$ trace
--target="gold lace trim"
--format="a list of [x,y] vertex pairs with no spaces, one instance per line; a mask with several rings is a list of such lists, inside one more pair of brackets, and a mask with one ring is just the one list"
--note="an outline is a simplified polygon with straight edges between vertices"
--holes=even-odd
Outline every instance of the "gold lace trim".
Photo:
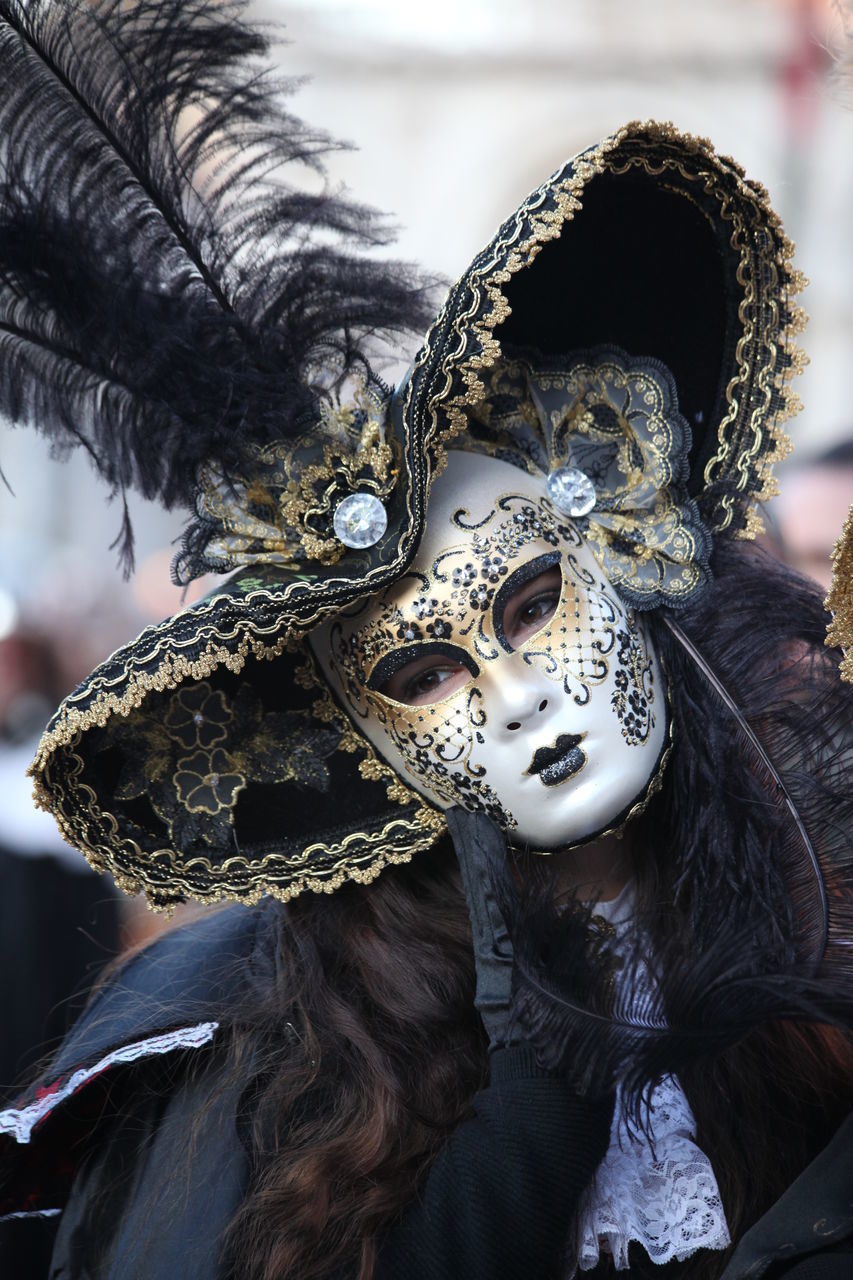
[[[466,408],[480,402],[486,389],[478,371],[493,367],[500,354],[500,345],[493,332],[511,313],[502,288],[515,274],[528,267],[548,241],[559,238],[564,225],[581,207],[581,196],[586,185],[595,176],[605,171],[604,157],[621,143],[627,128],[604,140],[580,159],[561,188],[553,189],[553,174],[515,212],[510,230],[496,243],[492,260],[476,272],[468,281],[474,293],[474,304],[454,321],[455,342],[445,339],[450,352],[443,362],[444,386],[432,397],[430,407],[432,420],[425,433],[425,446],[436,460],[435,475],[440,474],[446,464],[446,453],[453,439],[465,431],[468,423]],[[480,351],[457,364],[458,353],[465,349],[472,332],[478,343]],[[466,391],[460,396],[446,400],[454,374],[461,375]],[[557,208],[535,209],[547,195],[553,195]],[[448,418],[449,427],[439,430],[437,412],[439,405]],[[430,332],[441,332],[449,299]],[[417,364],[424,364],[432,350],[427,342]],[[530,233],[521,240],[525,218],[531,223]],[[483,294],[486,300],[486,312],[472,322],[471,316],[483,310]]]
[[840,647],[845,651],[840,670],[842,678],[853,683],[853,507],[851,507],[841,535],[832,553],[833,575],[832,584],[824,605],[834,616],[828,628],[826,644]]
[[[206,554],[235,568],[256,563],[274,563],[297,570],[309,560],[329,566],[338,562],[348,549],[331,533],[334,506],[347,494],[366,491],[386,500],[396,483],[400,468],[391,445],[386,443],[380,416],[383,411],[365,387],[356,387],[351,404],[333,408],[324,406],[322,427],[312,435],[292,441],[277,441],[258,450],[254,457],[256,469],[249,484],[227,482],[211,468],[201,474],[198,514],[219,526],[220,532],[209,542]],[[356,412],[360,411],[364,425],[357,427]]]
[[[183,897],[207,904],[230,900],[252,905],[268,894],[284,903],[307,891],[331,893],[348,881],[365,884],[375,879],[386,866],[408,863],[415,854],[432,846],[441,832],[425,828],[420,819],[395,818],[374,834],[354,831],[332,846],[318,841],[303,848],[298,858],[300,865],[321,854],[337,861],[321,874],[298,873],[293,865],[298,860],[274,853],[260,859],[232,857],[215,868],[207,858],[197,856],[179,865],[173,850],[166,848],[146,852],[132,839],[120,836],[114,816],[98,807],[92,789],[82,783],[75,791],[89,795],[85,807],[75,801],[75,820],[69,820],[61,806],[65,794],[58,788],[53,790],[54,816],[63,838],[80,851],[94,871],[110,873],[119,889],[130,895],[144,894],[149,910],[170,915]],[[92,824],[110,827],[109,842],[92,843],[87,836],[89,818]],[[158,880],[146,873],[146,864],[157,865],[162,871]],[[208,883],[199,885],[192,873],[202,872]],[[73,761],[82,767],[82,758],[69,752]],[[233,873],[240,867],[248,874],[241,878]],[[276,880],[288,875],[286,885]],[[162,883],[168,874],[168,890]]]
[[[79,850],[96,872],[110,872],[118,888],[131,895],[143,893],[151,910],[170,914],[182,897],[205,903],[231,900],[253,905],[266,894],[286,902],[306,891],[331,893],[348,881],[368,884],[387,866],[409,862],[413,855],[432,846],[446,828],[441,814],[424,806],[413,817],[395,817],[376,832],[352,831],[337,843],[312,842],[297,855],[269,854],[262,858],[233,856],[214,866],[210,859],[197,855],[182,861],[172,848],[147,851],[131,838],[121,836],[115,816],[99,807],[94,790],[78,778],[84,767],[83,758],[69,748],[65,756],[72,778],[69,792],[52,782],[49,795],[52,813],[65,840]],[[331,861],[331,865],[320,871],[307,869],[318,856]],[[37,777],[35,787],[37,800],[43,800],[44,783]],[[104,832],[102,839],[92,838],[92,830]],[[151,875],[150,868],[156,867],[160,875]],[[69,804],[73,817],[69,818],[65,806]]]
[[[150,637],[152,645],[142,657],[132,654],[133,663],[157,664],[154,671],[134,671],[128,662],[115,680],[96,672],[77,694],[69,695],[60,707],[55,723],[44,731],[28,774],[35,777],[43,770],[54,752],[71,744],[83,732],[95,727],[103,728],[112,715],[127,715],[140,707],[149,693],[171,691],[190,678],[196,682],[209,678],[221,665],[238,675],[250,655],[259,659],[274,659],[294,643],[286,633],[267,643],[257,635],[247,634],[239,624],[229,633],[216,633],[196,658],[175,651],[180,642],[171,632],[172,619],[168,619],[138,638],[133,646],[138,646],[142,639]],[[199,630],[182,642],[186,648],[195,647],[199,640]],[[94,702],[81,711],[73,702],[90,697],[94,692]],[[109,685],[130,681],[121,694],[113,692]],[[261,595],[270,600],[279,599],[273,592],[251,592],[252,598]],[[202,615],[215,605],[214,601],[197,611]],[[236,639],[237,647],[227,647]]]
[[[655,165],[645,156],[630,157],[626,164],[610,166],[615,173],[625,172],[631,165],[640,165],[649,175],[658,176],[667,168],[675,170],[687,181],[701,181],[720,201],[722,218],[734,225],[729,242],[741,254],[737,278],[746,291],[738,309],[744,335],[735,352],[738,370],[727,385],[726,398],[730,408],[718,426],[718,452],[707,462],[703,478],[709,483],[726,467],[735,443],[727,437],[738,421],[740,403],[751,371],[744,354],[763,344],[767,352],[766,363],[758,372],[758,382],[764,401],[753,410],[746,435],[753,441],[736,458],[737,489],[742,492],[758,483],[760,487],[754,491],[754,501],[761,502],[777,494],[777,483],[772,474],[773,467],[792,452],[792,442],[780,424],[798,412],[802,407],[799,397],[787,384],[803,370],[808,358],[790,339],[805,326],[805,314],[800,307],[792,308],[792,318],[786,327],[781,324],[777,297],[780,279],[790,280],[790,293],[798,293],[806,284],[804,276],[789,267],[795,248],[784,232],[763,187],[747,182],[742,168],[732,160],[714,155],[710,142],[704,139],[691,139],[706,153],[713,167],[692,174],[678,157],[668,157]],[[714,180],[724,163],[737,175],[740,195],[753,201],[777,237],[776,254],[764,259],[772,282],[764,287],[774,319],[758,333],[753,315],[756,300],[754,282],[757,274],[748,270],[751,253],[750,229]],[[720,500],[725,514],[715,531],[729,527],[734,514],[734,498],[727,494]],[[753,506],[752,517],[740,535],[752,539],[764,528]],[[770,401],[774,391],[782,396],[783,406],[770,418]],[[759,459],[765,432],[771,437],[772,445]],[[766,335],[776,332],[781,338],[780,348]],[[788,358],[779,365],[780,349]]]

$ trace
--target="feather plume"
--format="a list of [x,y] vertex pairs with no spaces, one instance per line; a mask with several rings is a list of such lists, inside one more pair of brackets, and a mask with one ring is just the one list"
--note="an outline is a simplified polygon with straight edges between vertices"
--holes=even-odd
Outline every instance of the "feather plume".
[[520,900],[501,902],[511,924],[517,971],[515,1016],[547,1065],[561,1069],[582,1088],[602,1092],[621,1079],[626,1103],[641,1123],[641,1098],[658,1078],[723,1052],[769,1020],[787,1019],[850,1026],[853,1021],[853,786],[853,692],[839,683],[834,659],[822,646],[824,619],[817,590],[757,551],[723,545],[716,549],[714,584],[673,623],[664,614],[650,614],[648,622],[668,675],[676,744],[661,793],[625,834],[635,868],[636,906],[630,928],[614,939],[596,918],[595,902],[556,909],[555,883],[544,871],[531,879]]
[[[382,343],[424,328],[432,313],[429,285],[400,264],[372,259],[366,251],[391,239],[382,219],[327,188],[323,158],[338,145],[285,110],[282,99],[295,85],[275,78],[259,62],[269,47],[265,33],[243,23],[244,0],[7,0],[0,2],[0,413],[45,432],[58,453],[83,447],[114,493],[133,487],[168,506],[191,504],[199,464],[213,460],[225,474],[239,473],[247,447],[305,431],[323,398]],[[291,184],[296,171],[308,190]]]

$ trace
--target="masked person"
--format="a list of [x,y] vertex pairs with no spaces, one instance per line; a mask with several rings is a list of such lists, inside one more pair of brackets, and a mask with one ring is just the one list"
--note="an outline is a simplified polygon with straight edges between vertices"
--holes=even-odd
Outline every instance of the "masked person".
[[850,1266],[850,695],[822,644],[824,615],[812,587],[748,549],[793,402],[798,275],[765,193],[706,143],[659,124],[630,125],[559,169],[511,216],[453,289],[393,395],[369,369],[371,341],[425,324],[424,286],[401,269],[354,256],[351,242],[376,234],[363,210],[271,182],[270,163],[317,156],[324,142],[282,112],[250,60],[265,47],[232,6],[0,3],[2,282],[2,409],[90,452],[108,483],[194,507],[176,575],[230,574],[215,591],[114,654],[59,707],[32,766],[38,798],[92,863],[161,910],[186,899],[227,905],[131,957],[103,985],[33,1093],[4,1113],[9,1225],[33,1216],[55,1232],[54,1277],[488,1277],[610,1275],[841,1277]]

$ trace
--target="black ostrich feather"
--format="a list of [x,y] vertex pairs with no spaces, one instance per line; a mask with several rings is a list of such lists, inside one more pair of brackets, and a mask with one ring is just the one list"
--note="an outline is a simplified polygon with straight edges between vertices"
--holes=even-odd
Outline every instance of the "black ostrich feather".
[[[265,33],[243,23],[243,0],[0,0],[0,413],[45,432],[58,452],[83,447],[114,492],[135,488],[169,506],[191,503],[199,464],[213,460],[225,474],[238,473],[248,446],[306,431],[321,399],[387,341],[423,329],[431,317],[430,286],[404,265],[372,258],[367,251],[391,238],[381,218],[327,188],[323,158],[338,145],[288,112],[282,102],[294,83],[276,79],[259,61],[269,48]],[[131,555],[128,529],[122,552]]]

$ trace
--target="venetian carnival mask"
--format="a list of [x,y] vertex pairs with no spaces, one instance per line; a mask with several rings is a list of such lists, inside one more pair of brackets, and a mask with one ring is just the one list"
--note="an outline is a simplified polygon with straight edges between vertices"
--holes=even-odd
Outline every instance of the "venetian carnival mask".
[[545,850],[578,843],[616,826],[648,788],[668,736],[661,668],[632,611],[622,603],[572,519],[559,514],[548,498],[544,479],[488,456],[451,451],[446,471],[432,488],[426,534],[412,568],[394,586],[358,604],[312,637],[313,648],[326,674],[361,731],[403,780],[443,810],[457,804],[489,812],[522,843]]
[[[424,307],[423,283],[402,277],[397,264],[337,257],[324,238],[268,243],[282,189],[253,187],[243,243],[259,228],[262,247],[235,300],[227,203],[197,210],[204,280],[171,235],[147,217],[113,224],[83,199],[52,232],[50,261],[32,258],[57,177],[42,161],[44,129],[10,132],[10,165],[28,181],[9,193],[22,234],[0,240],[0,294],[16,316],[27,295],[39,362],[27,342],[4,349],[3,411],[66,444],[91,444],[111,492],[129,485],[193,512],[172,571],[179,582],[217,574],[210,594],[122,646],[66,698],[44,733],[32,769],[38,802],[53,813],[65,838],[128,893],[143,892],[152,907],[335,891],[428,851],[446,832],[442,811],[459,802],[497,814],[518,844],[566,845],[617,825],[651,793],[666,754],[667,710],[660,669],[643,627],[651,612],[669,625],[711,582],[713,545],[753,535],[788,444],[782,423],[798,405],[790,380],[804,364],[795,339],[803,324],[790,245],[762,190],[706,141],[648,121],[630,124],[562,165],[509,216],[451,289],[394,395],[369,370],[377,333],[392,337]],[[35,5],[27,39],[8,42],[9,83],[30,84],[29,58],[47,30]],[[78,290],[83,321],[69,325],[66,262],[96,264],[97,289]],[[113,66],[112,19],[75,5],[73,19]],[[63,83],[39,99],[48,132],[59,118],[74,130]],[[86,189],[101,191],[105,152],[89,149],[77,169],[98,174]],[[250,128],[286,138],[293,119],[252,118]],[[125,154],[116,157],[114,200],[126,201]],[[146,138],[163,125],[137,116],[128,124]],[[325,262],[336,289],[317,292],[317,266]],[[580,471],[588,489],[583,502],[567,501]],[[174,190],[171,173],[151,176],[150,189]],[[147,111],[133,85],[121,101]],[[102,325],[119,298],[122,324]]]

